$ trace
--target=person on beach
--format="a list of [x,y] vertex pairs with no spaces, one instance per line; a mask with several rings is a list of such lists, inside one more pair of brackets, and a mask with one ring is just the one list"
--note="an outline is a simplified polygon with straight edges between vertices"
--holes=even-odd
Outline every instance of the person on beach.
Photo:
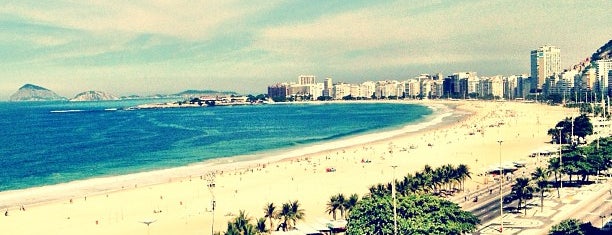
[[4,214],[6,216],[8,216],[8,209],[7,209]]

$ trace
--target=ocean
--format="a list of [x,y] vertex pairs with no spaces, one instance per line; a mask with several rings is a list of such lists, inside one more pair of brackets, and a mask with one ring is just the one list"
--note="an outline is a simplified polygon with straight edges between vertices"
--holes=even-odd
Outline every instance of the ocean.
[[138,104],[158,102],[154,100],[138,100],[134,101],[93,102],[66,102],[0,103],[0,191],[30,188],[104,176],[112,176],[188,165],[214,159],[241,156],[261,156],[281,150],[302,147],[376,132],[393,130],[424,121],[427,116],[433,113],[431,109],[421,105],[394,103],[318,103],[228,106],[220,107],[123,110]]

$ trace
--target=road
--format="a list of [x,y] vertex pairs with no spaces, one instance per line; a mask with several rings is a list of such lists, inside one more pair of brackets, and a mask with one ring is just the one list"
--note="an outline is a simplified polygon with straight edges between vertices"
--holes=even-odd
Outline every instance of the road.
[[580,210],[577,214],[577,218],[584,222],[589,222],[596,227],[601,228],[605,222],[609,220],[612,216],[612,196],[609,192],[608,194],[600,198],[602,199],[597,201],[602,203],[593,203],[586,206]]
[[[571,218],[575,218],[585,222],[591,222],[594,227],[599,227],[612,217],[612,195],[611,190],[612,184],[607,182],[602,184],[596,184],[586,185],[579,187],[564,187],[561,198],[558,198],[555,193],[545,197],[545,202],[543,212],[538,205],[541,199],[535,194],[533,199],[527,201],[530,206],[527,208],[527,214],[523,214],[524,210],[516,211],[518,200],[516,200],[511,203],[504,204],[504,234],[546,234],[554,224],[557,224],[565,219]],[[494,194],[477,203],[473,203],[471,208],[467,209],[482,220],[480,228],[473,234],[499,234],[499,195]]]

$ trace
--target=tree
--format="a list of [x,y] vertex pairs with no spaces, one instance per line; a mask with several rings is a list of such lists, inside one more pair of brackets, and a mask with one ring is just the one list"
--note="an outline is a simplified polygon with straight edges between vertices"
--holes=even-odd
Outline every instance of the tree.
[[269,203],[263,208],[264,212],[264,218],[266,218],[269,220],[270,224],[270,230],[274,228],[274,227],[273,223],[274,219],[278,218],[278,212],[276,209],[276,205],[275,207],[274,203]]
[[256,229],[259,233],[263,233],[267,231],[268,230],[272,230],[272,227],[269,229],[266,228],[266,220],[268,220],[264,217],[257,219],[256,224]]
[[328,214],[332,214],[332,218],[335,220],[336,220],[336,212],[338,209],[339,205],[338,196],[336,195],[332,195],[330,198],[329,202],[328,200],[326,211]]
[[285,232],[288,225],[288,222],[290,219],[292,215],[291,214],[291,205],[288,203],[283,203],[278,215],[281,220],[283,221],[281,225],[283,229]]
[[346,201],[345,196],[341,193],[337,195],[338,210],[340,210],[341,216],[343,218],[345,217]]
[[555,127],[548,130],[547,134],[552,136],[553,141],[550,141],[557,144],[561,143],[565,143],[565,144],[569,143],[569,139],[568,136],[571,135],[572,131],[572,123],[570,119],[571,118],[566,118],[563,120],[558,122],[555,126]]
[[[530,184],[529,178],[517,178],[514,185],[512,185],[512,189],[515,194],[518,198],[519,199],[517,211],[518,210],[520,211],[523,200],[527,198],[527,196],[533,193],[534,189]],[[527,206],[525,204],[525,215],[526,213],[526,208]]]
[[536,181],[536,191],[540,193],[540,203],[541,211],[543,211],[543,208],[544,194],[548,189],[548,180],[550,176],[550,170],[549,172],[547,168],[537,167],[533,173],[530,175],[532,175],[532,179]]
[[346,198],[343,194],[339,193],[339,194],[331,196],[329,202],[328,200],[326,211],[328,214],[332,214],[333,219],[335,220],[337,219],[336,212],[338,210],[340,210],[342,218],[346,218],[347,213],[355,206],[359,199],[359,196],[356,194],[352,194],[349,199],[346,199]]
[[562,94],[555,93],[547,95],[547,99],[553,104],[559,104],[563,102],[564,98]]
[[555,186],[557,190],[558,196],[559,197],[560,197],[560,193],[559,186],[560,175],[562,172],[562,171],[559,159],[557,158],[550,158],[549,161],[548,170],[553,173],[554,173],[555,182]]
[[584,138],[588,135],[594,134],[593,133],[593,127],[588,116],[585,115],[587,114],[582,114],[574,119],[573,123],[574,125],[574,135],[579,137]]
[[[460,234],[473,232],[479,222],[478,218],[469,212],[464,211],[456,204],[441,198],[430,195],[411,194],[407,196],[400,196],[396,199],[397,203],[398,220],[397,221],[399,234]],[[360,234],[392,234],[394,229],[393,220],[392,198],[390,194],[383,196],[367,196],[358,202],[354,209],[352,209],[348,216],[347,235]]]
[[[555,127],[548,130],[547,134],[550,135],[555,143],[565,143],[563,144],[573,143],[573,135],[584,139],[587,135],[591,135],[593,132],[593,127],[590,121],[589,117],[587,117],[585,113],[573,119],[566,118],[555,125]],[[556,129],[561,127],[561,136],[559,136],[559,130]]]
[[295,225],[298,220],[302,220],[305,216],[304,209],[300,208],[300,204],[297,200],[295,201],[291,201],[283,204],[280,212],[279,213],[279,217],[283,219],[283,229],[290,228],[291,228]]
[[[425,165],[423,170],[420,172],[416,172],[414,175],[408,174],[395,183],[397,194],[406,195],[413,193],[432,193],[430,192],[438,193],[442,189],[452,190],[456,184],[463,185],[464,180],[467,178],[471,178],[471,173],[466,165],[460,165],[456,167],[450,164],[446,164],[433,170],[429,165]],[[370,195],[376,195],[380,196],[391,193],[392,183],[388,183],[386,184],[380,184],[369,187]]]
[[464,190],[465,180],[466,178],[470,178],[471,180],[471,173],[468,166],[464,164],[460,164],[456,169],[456,173],[461,183],[462,189],[463,190]]
[[344,204],[345,210],[345,218],[356,205],[357,204],[359,200],[359,196],[355,193],[350,195],[348,200],[345,201],[345,206]]
[[242,210],[240,210],[238,216],[235,217],[233,221],[229,221],[228,224],[227,230],[225,234],[226,235],[253,235],[257,234],[257,231],[254,225],[250,223],[251,218]]
[[559,224],[553,225],[549,233],[549,235],[583,235],[585,234],[583,230],[581,228],[582,223],[577,219],[568,219],[561,221]]
[[370,195],[377,196],[383,196],[391,193],[391,185],[390,183],[385,185],[380,183],[370,187],[369,190]]
[[295,226],[295,225],[298,220],[302,220],[304,217],[305,216],[304,209],[300,208],[300,205],[298,201],[296,200],[292,202],[290,202],[291,214],[291,220],[293,224],[291,227]]

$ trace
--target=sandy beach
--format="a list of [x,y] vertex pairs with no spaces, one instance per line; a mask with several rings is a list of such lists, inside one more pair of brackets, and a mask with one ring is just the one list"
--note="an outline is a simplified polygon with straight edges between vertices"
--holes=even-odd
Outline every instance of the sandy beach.
[[[427,164],[435,167],[445,164],[467,164],[474,174],[465,189],[472,190],[490,183],[490,179],[479,175],[492,166],[499,164],[500,147],[503,161],[526,160],[536,165],[535,160],[528,157],[530,153],[547,145],[548,138],[546,131],[562,119],[578,111],[555,106],[549,106],[532,103],[468,101],[422,101],[438,113],[427,120],[432,126],[418,131],[424,125],[407,127],[379,134],[375,133],[318,145],[278,152],[254,160],[240,161],[229,158],[178,168],[120,176],[94,179],[22,190],[0,192],[0,208],[3,213],[8,210],[8,216],[0,216],[1,234],[210,234],[213,222],[212,199],[216,201],[214,216],[214,231],[225,231],[228,221],[240,210],[244,210],[254,219],[263,217],[263,206],[270,201],[278,205],[297,199],[306,213],[305,224],[332,217],[325,213],[326,203],[331,195],[339,193],[364,195],[372,184],[392,181],[393,175],[392,165],[398,165],[395,173],[397,177],[420,170]],[[336,168],[336,172],[325,172],[330,167]],[[213,181],[215,188],[206,187]],[[361,159],[370,160],[370,163],[362,163]],[[152,222],[148,228],[144,222]]]

